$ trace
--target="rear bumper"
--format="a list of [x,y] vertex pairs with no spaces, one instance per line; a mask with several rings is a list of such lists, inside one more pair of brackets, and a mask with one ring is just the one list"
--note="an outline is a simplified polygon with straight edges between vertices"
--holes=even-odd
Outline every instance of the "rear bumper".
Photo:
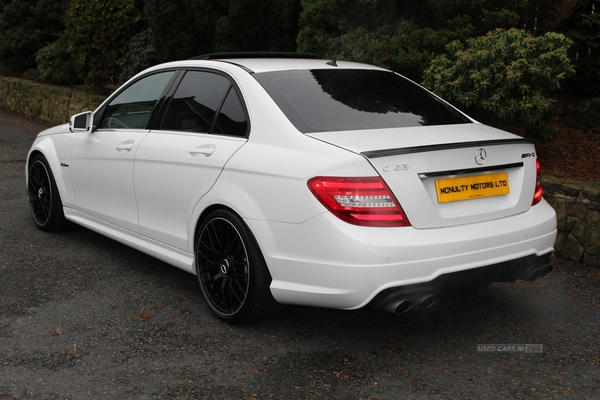
[[555,211],[544,201],[525,212],[509,217],[472,224],[435,229],[361,227],[347,224],[329,213],[324,213],[301,224],[289,224],[265,221],[246,220],[258,241],[272,276],[271,292],[279,303],[344,309],[355,309],[373,305],[388,294],[397,292],[398,288],[416,285],[433,285],[435,294],[445,291],[457,281],[533,279],[552,254],[557,233]]
[[427,308],[437,299],[453,297],[463,292],[472,290],[485,289],[493,282],[514,282],[519,279],[531,282],[546,275],[553,270],[550,260],[553,252],[540,256],[532,255],[521,258],[483,267],[441,275],[431,281],[423,283],[390,288],[386,289],[378,294],[366,307],[375,308],[397,313],[407,311],[410,307]]

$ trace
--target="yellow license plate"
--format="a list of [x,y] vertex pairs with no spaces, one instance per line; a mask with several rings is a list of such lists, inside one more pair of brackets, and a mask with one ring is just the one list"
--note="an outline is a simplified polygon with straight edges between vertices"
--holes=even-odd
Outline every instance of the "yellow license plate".
[[504,195],[509,194],[510,192],[507,173],[492,174],[448,179],[436,180],[436,186],[438,202],[443,203],[481,198]]

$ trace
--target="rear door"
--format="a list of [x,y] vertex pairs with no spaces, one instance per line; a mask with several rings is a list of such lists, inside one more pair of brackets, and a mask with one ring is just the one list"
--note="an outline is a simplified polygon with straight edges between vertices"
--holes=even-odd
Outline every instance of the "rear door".
[[141,234],[183,250],[188,251],[188,233],[192,211],[201,197],[208,192],[220,174],[225,164],[236,151],[246,143],[249,126],[244,106],[238,91],[227,76],[203,70],[191,70],[186,73],[169,103],[159,130],[151,130],[137,151],[134,172],[135,188],[139,213],[139,228]]

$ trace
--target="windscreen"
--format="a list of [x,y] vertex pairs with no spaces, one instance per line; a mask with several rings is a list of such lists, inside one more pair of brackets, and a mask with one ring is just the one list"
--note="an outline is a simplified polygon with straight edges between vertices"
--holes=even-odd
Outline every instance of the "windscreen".
[[413,82],[393,72],[374,70],[328,69],[326,70],[301,70],[258,73],[253,75],[270,95],[298,130],[305,133],[354,130],[392,128],[469,123],[471,121],[453,108]]

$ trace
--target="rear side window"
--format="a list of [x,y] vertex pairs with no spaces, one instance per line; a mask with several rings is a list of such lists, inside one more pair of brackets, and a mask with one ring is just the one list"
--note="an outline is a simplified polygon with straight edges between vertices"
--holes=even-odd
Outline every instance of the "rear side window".
[[283,71],[254,74],[256,78],[271,96],[297,129],[305,133],[352,130],[392,128],[469,123],[469,119],[418,85],[409,80],[389,71],[339,69],[320,70]]
[[202,71],[188,71],[176,91],[169,105],[161,129],[204,133],[213,133],[240,136],[244,136],[247,132],[247,120],[240,100],[229,79],[219,74]]
[[248,124],[242,104],[235,90],[231,87],[227,96],[219,112],[212,132],[214,133],[237,136],[245,136],[248,129]]
[[175,71],[168,71],[147,76],[139,80],[128,87],[109,103],[104,113],[99,128],[120,129],[144,129],[147,125],[153,110],[160,96],[169,82]]

